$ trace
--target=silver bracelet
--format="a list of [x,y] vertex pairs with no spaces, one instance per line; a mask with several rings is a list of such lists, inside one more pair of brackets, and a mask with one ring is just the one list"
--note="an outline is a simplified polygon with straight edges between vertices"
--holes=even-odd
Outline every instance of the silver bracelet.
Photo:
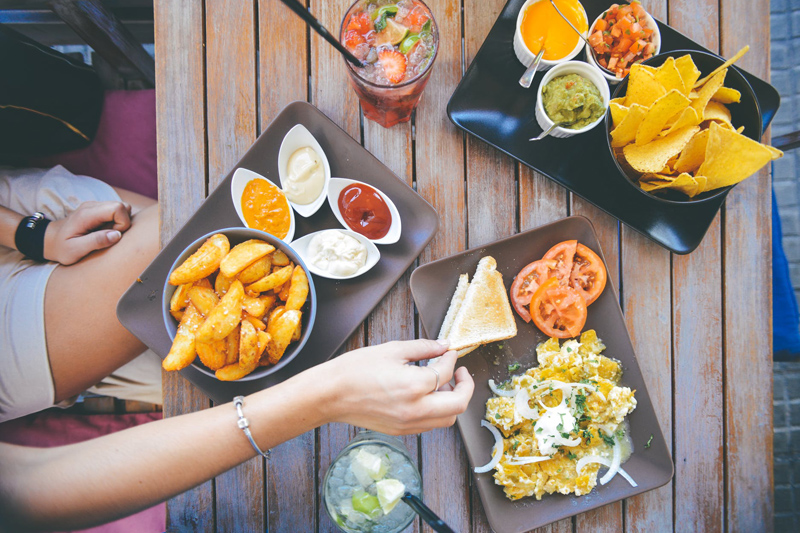
[[256,451],[257,453],[265,458],[269,459],[270,455],[270,450],[262,451],[256,443],[249,428],[249,423],[243,412],[244,396],[236,396],[233,400],[238,416],[238,427],[242,429],[252,446]]

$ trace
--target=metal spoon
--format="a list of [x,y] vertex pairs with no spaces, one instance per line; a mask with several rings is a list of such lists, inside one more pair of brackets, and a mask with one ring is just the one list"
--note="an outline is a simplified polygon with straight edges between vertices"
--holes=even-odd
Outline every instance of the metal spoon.
[[578,121],[572,121],[570,122],[559,122],[552,125],[546,130],[542,132],[539,136],[529,139],[529,141],[537,141],[542,139],[548,136],[556,127],[562,127],[571,125]]
[[589,48],[590,52],[593,56],[597,65],[601,70],[605,72],[611,76],[617,76],[614,72],[604,67],[600,64],[598,59],[597,54],[587,39],[558,8],[553,0],[549,0],[551,4],[557,12],[564,20],[578,35],[586,44]]
[[545,50],[543,43],[539,52],[536,56],[534,60],[519,80],[519,84],[526,89],[531,87],[532,82],[534,77],[537,71]]

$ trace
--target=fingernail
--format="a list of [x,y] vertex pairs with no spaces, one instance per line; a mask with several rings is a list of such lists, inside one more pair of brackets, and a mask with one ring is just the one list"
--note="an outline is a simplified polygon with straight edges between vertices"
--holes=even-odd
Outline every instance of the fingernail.
[[116,230],[113,230],[108,232],[107,237],[109,241],[109,242],[114,243],[118,242],[121,238],[121,232]]
[[451,342],[447,339],[437,339],[436,343],[437,342],[441,345],[445,347],[449,347],[450,343]]

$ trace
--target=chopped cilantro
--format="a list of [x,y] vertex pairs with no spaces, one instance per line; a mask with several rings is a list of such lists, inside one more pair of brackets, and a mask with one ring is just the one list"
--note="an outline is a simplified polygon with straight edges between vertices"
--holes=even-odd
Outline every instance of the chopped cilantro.
[[578,393],[575,397],[576,415],[581,416],[586,412],[586,396],[582,394]]
[[504,345],[505,344],[500,343],[502,344],[498,344],[498,348],[501,349],[503,349]]
[[598,428],[598,434],[603,441],[610,446],[613,447],[615,444],[614,438],[611,436],[604,434],[602,430]]
[[569,452],[567,456],[569,459],[573,460],[577,459],[577,455],[571,452]]
[[514,372],[520,369],[520,364],[518,363],[508,364],[508,371],[510,372]]
[[567,439],[571,436],[570,435],[569,433],[561,432],[561,434],[562,438]]
[[557,430],[560,432],[562,432],[563,428],[563,423],[559,423],[557,426]]
[[651,445],[654,436],[655,435],[651,434],[647,442],[644,447],[646,449],[648,449]]
[[499,413],[495,413],[495,415],[494,415],[496,420],[499,420],[501,417]]
[[619,428],[615,433],[616,436],[620,438],[622,438],[625,436],[625,432],[623,428]]
[[541,428],[537,428],[535,431],[536,433],[540,433],[542,432],[542,428],[540,427]]
[[572,350],[570,349],[572,348],[567,347],[566,350],[569,354]]
[[516,450],[519,446],[520,443],[518,441],[514,441],[512,446],[512,450],[516,451]]
[[557,471],[557,473],[561,473],[562,471],[562,470],[560,467]]

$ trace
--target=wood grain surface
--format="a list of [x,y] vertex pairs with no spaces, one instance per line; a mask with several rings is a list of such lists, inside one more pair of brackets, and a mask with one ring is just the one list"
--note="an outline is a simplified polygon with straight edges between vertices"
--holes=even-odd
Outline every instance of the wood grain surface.
[[[431,203],[440,213],[440,230],[418,260],[421,264],[574,214],[586,216],[595,225],[661,427],[674,455],[676,477],[665,487],[541,528],[540,532],[768,531],[772,530],[771,293],[770,174],[766,170],[735,188],[699,248],[689,256],[675,256],[544,177],[455,128],[446,117],[446,103],[505,5],[505,0],[430,0],[440,30],[439,53],[428,85],[413,120],[387,130],[363,118],[340,55],[277,0],[155,0],[155,17],[161,243],[168,241],[285,105],[294,100],[309,100]],[[333,459],[359,431],[347,424],[329,424],[273,449],[269,462],[257,458],[168,502],[168,531],[338,531],[322,506],[322,480]],[[769,72],[769,4],[764,0],[644,0],[646,9],[703,45],[728,57],[747,43],[752,49],[738,64],[766,80]],[[423,475],[425,501],[457,532],[491,532],[469,469],[461,438],[455,427],[403,438]],[[348,342],[344,350],[422,336],[408,286],[411,267]],[[210,407],[210,400],[177,374],[164,375],[165,417]],[[304,0],[304,4],[335,35],[351,0]],[[417,520],[409,531],[431,531]]]

